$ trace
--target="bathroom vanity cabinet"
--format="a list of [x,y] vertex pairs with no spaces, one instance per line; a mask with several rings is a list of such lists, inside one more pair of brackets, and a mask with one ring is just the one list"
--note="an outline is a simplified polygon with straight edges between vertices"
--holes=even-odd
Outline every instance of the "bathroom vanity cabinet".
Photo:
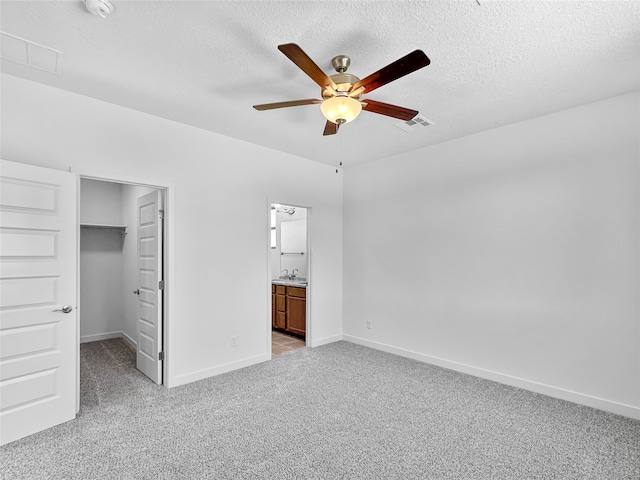
[[272,326],[277,329],[283,330],[290,333],[304,336],[306,332],[306,288],[299,286],[295,286],[272,284]]

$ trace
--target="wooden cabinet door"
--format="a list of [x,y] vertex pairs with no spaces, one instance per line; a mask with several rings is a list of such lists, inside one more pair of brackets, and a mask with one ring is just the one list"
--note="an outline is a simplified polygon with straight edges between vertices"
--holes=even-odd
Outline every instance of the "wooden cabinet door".
[[276,294],[274,293],[272,293],[272,327],[276,326],[275,325],[276,311]]
[[305,335],[306,329],[306,299],[303,298],[287,296],[287,302],[286,306],[287,312],[287,330],[293,333],[301,335]]
[[286,327],[286,313],[277,311],[275,315],[275,327],[284,330]]

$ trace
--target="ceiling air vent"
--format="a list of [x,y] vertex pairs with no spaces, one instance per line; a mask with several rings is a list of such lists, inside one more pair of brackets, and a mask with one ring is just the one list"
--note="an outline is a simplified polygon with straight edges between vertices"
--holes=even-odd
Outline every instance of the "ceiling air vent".
[[395,123],[394,125],[402,130],[407,133],[411,133],[415,131],[421,130],[421,128],[426,126],[433,125],[433,122],[420,115],[417,115],[411,120],[405,122]]
[[56,50],[52,49],[4,32],[0,32],[1,52],[1,58],[22,64],[51,73],[59,75],[62,73],[62,63],[63,53]]

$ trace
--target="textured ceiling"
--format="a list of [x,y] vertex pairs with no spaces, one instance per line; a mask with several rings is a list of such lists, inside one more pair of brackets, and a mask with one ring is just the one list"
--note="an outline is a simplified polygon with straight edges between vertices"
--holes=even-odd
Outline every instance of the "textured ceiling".
[[[640,1],[506,1],[472,0],[446,1],[231,1],[141,1],[111,0],[117,11],[106,20],[87,13],[81,1],[0,1],[1,31],[64,52],[61,76],[2,59],[3,72],[332,165],[342,161],[345,167],[426,146],[640,88]],[[415,49],[422,49],[431,58],[431,65],[372,92],[372,99],[418,110],[435,124],[406,133],[393,125],[399,120],[366,112],[331,137],[321,136],[325,121],[317,105],[259,112],[250,107],[255,104],[319,97],[319,87],[276,49],[278,44],[296,42],[327,74],[333,74],[330,59],[340,53],[352,57],[349,72],[362,78]]]

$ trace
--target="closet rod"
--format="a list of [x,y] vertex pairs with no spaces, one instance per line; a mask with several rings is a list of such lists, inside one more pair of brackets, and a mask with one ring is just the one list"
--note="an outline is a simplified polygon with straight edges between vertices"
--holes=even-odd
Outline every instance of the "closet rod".
[[126,231],[127,227],[125,226],[110,225],[92,224],[82,224],[79,226],[83,229],[106,230],[116,231],[122,234],[122,235],[126,235]]

